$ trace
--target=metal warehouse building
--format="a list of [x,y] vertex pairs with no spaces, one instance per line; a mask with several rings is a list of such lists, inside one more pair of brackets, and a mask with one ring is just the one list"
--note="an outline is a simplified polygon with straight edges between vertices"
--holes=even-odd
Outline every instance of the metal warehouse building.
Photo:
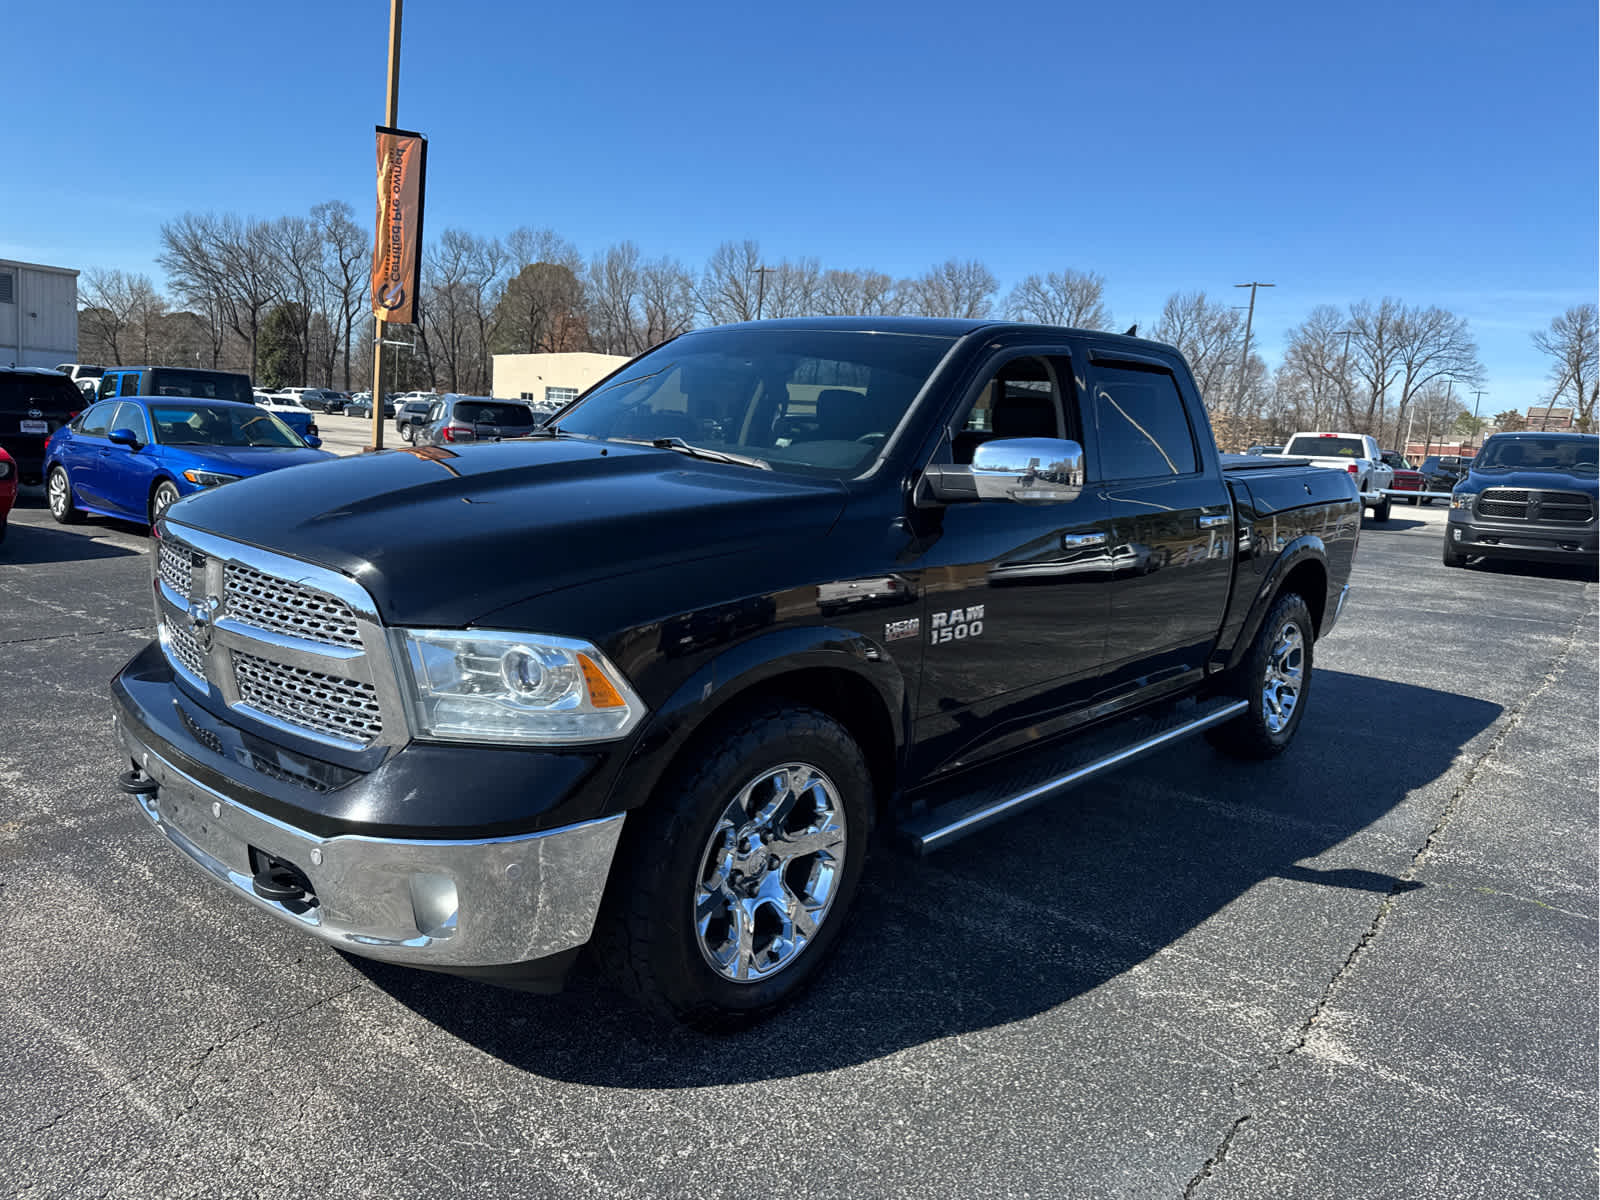
[[77,270],[0,259],[0,365],[48,367],[78,359]]

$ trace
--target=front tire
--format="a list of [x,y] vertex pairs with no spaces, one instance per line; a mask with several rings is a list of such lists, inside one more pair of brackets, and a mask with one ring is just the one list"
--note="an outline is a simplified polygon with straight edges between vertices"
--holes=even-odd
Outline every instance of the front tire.
[[773,703],[729,722],[667,774],[653,802],[630,817],[594,942],[603,965],[623,988],[652,1011],[708,1033],[745,1028],[793,1000],[811,981],[837,943],[863,871],[873,786],[863,753],[849,733],[826,713],[798,705]]
[[1390,519],[1392,503],[1392,498],[1386,497],[1373,507],[1373,520],[1378,523],[1385,523]]
[[1310,689],[1313,660],[1314,627],[1308,606],[1299,594],[1292,591],[1277,597],[1237,671],[1233,691],[1250,705],[1238,719],[1207,731],[1207,738],[1222,752],[1238,758],[1260,760],[1274,758],[1288,748],[1303,717]]
[[1467,556],[1452,549],[1451,544],[1447,541],[1443,545],[1442,558],[1443,565],[1450,568],[1465,568],[1467,560]]
[[401,436],[404,441],[409,444],[414,444],[416,436],[416,427],[412,424],[408,423],[402,427]]
[[149,506],[150,525],[154,525],[169,507],[179,499],[180,495],[175,485],[168,481],[164,480],[157,485],[152,494]]
[[50,469],[46,482],[48,507],[54,520],[63,525],[77,524],[83,520],[83,514],[77,507],[73,498],[70,480],[65,468],[57,465]]

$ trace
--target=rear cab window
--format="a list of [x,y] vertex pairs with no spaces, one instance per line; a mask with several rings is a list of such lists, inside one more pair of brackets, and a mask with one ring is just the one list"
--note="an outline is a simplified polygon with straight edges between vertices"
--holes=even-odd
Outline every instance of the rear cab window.
[[1361,458],[1366,457],[1366,447],[1362,439],[1318,436],[1304,436],[1293,439],[1285,452],[1287,456]]

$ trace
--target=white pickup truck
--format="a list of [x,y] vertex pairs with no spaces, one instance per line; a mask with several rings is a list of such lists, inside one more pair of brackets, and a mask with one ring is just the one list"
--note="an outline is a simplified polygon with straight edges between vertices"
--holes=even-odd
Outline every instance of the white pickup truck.
[[1390,517],[1391,498],[1382,492],[1393,485],[1393,469],[1382,461],[1382,453],[1375,438],[1369,435],[1338,432],[1296,432],[1281,451],[1283,456],[1309,459],[1314,466],[1344,470],[1355,477],[1364,507],[1372,509],[1375,522],[1386,522]]

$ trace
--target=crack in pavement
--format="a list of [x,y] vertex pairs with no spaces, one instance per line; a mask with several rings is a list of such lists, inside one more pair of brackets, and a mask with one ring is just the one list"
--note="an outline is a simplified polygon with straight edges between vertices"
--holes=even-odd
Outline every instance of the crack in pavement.
[[[215,1053],[242,1040],[264,1027],[283,1023],[300,1017],[316,1009],[370,985],[364,982],[358,982],[319,998],[291,1012],[261,1018],[210,1045],[195,1059],[178,1070],[189,1072],[187,1079],[173,1081],[177,1086],[192,1087],[204,1073],[205,1065]],[[27,1135],[36,1135],[47,1131],[69,1117],[93,1108],[106,1098],[126,1092],[130,1087],[157,1072],[161,1068],[153,1066],[128,1077],[116,1084],[64,1109],[46,1121],[29,1129]],[[195,1107],[189,1104],[184,1111]]]
[[56,634],[22,638],[0,639],[0,645],[21,645],[67,639],[77,639],[97,637],[125,633],[143,633],[151,629],[150,625],[138,625],[138,626]]
[[[1478,756],[1446,801],[1439,817],[1413,855],[1411,862],[1383,899],[1373,919],[1337,970],[1290,1043],[1249,1075],[1229,1086],[1234,1095],[1256,1083],[1266,1074],[1281,1069],[1290,1058],[1305,1047],[1315,1026],[1344,980],[1381,931],[1400,896],[1413,889],[1411,885],[1453,819],[1459,805],[1485,768],[1498,756],[1512,733],[1520,726],[1529,707],[1562,676],[1580,634],[1593,624],[1594,611],[1586,611],[1570,628],[1568,636],[1545,673],[1501,719],[1502,724],[1489,746]],[[1193,1200],[1197,1188],[1222,1165],[1237,1133],[1254,1115],[1246,1112],[1235,1119],[1207,1160],[1181,1193],[1182,1200]]]

